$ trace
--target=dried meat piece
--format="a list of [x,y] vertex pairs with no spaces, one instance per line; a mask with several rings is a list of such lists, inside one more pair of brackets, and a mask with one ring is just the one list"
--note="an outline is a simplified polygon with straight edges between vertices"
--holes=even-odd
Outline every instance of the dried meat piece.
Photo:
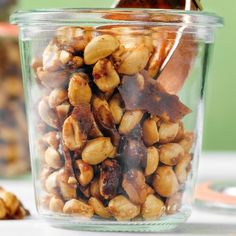
[[144,80],[144,85],[141,89],[138,79],[137,81],[138,75],[126,76],[123,77],[123,81],[121,86],[119,87],[119,91],[125,104],[127,110],[144,110],[150,113],[151,115],[160,117],[165,121],[178,122],[186,115],[192,111],[182,103],[179,100],[178,96],[169,94],[165,91],[159,83],[153,80],[148,77],[146,72],[143,72]]

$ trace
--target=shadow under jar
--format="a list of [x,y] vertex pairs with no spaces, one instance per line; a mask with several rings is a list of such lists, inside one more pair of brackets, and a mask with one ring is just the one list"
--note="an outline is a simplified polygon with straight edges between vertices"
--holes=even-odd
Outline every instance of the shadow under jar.
[[[71,10],[56,10],[15,13],[12,17],[12,22],[20,25],[20,38],[30,135],[31,154],[36,195],[36,203],[40,214],[54,226],[80,230],[107,231],[163,231],[171,229],[186,221],[191,213],[191,206],[199,156],[201,148],[203,107],[202,101],[210,48],[213,43],[214,30],[222,24],[222,19],[212,14],[161,10],[113,10],[109,9],[91,10],[75,9]],[[162,72],[159,72],[163,62],[178,39],[179,45]]]
[[18,177],[27,173],[30,171],[30,162],[28,142],[28,136],[26,119],[24,101],[23,82],[22,84],[21,71],[20,56],[18,42],[18,32],[17,27],[9,24],[0,22],[0,178]]

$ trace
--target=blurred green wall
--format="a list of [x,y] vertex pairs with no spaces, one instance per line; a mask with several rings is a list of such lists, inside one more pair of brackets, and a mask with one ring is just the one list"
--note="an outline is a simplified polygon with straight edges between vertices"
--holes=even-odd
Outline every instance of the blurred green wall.
[[[209,77],[207,93],[206,119],[204,133],[204,150],[236,150],[236,89],[236,59],[235,61],[236,47],[234,44],[236,41],[236,16],[235,12],[236,8],[236,0],[230,0],[223,1],[215,0],[202,0],[205,10],[215,12],[225,18],[225,27],[217,32],[216,39],[216,43],[213,57],[212,58],[212,65],[209,73]],[[60,7],[91,7],[93,6],[106,7],[110,6],[112,0],[42,0],[38,1],[26,0],[19,0],[19,8],[24,9]]]

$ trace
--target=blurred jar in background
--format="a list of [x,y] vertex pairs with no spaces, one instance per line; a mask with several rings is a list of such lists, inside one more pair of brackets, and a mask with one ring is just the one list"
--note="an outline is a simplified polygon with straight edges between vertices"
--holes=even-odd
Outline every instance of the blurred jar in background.
[[0,23],[0,177],[13,177],[25,174],[29,171],[30,167],[29,161],[28,140],[26,119],[24,103],[24,96],[21,75],[20,58],[17,38],[18,32],[17,28],[7,23]]

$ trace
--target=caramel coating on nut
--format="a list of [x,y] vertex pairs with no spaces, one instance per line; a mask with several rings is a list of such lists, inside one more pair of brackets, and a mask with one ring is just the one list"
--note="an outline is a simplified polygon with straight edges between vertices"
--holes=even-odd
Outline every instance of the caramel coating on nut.
[[166,166],[162,166],[158,168],[153,179],[153,183],[152,183],[155,190],[160,196],[165,197],[170,197],[179,190],[179,186],[177,178],[174,171],[173,171],[172,167]]
[[85,147],[82,152],[82,157],[83,161],[91,165],[96,165],[102,162],[110,156],[110,155],[113,151],[114,147],[111,142],[110,138],[106,137],[100,137],[93,140],[88,141]]
[[109,210],[114,217],[119,221],[128,221],[134,218],[140,214],[140,206],[138,206],[134,204],[129,200],[125,197],[121,195],[118,195],[110,201],[108,206]]
[[146,200],[142,206],[141,213],[144,219],[147,220],[154,220],[158,219],[164,214],[165,210],[165,206],[162,200],[154,195],[152,194],[151,194],[147,196]]
[[128,171],[124,176],[122,184],[123,189],[125,190],[129,197],[129,198],[134,204],[139,205],[143,204],[145,202],[147,195],[147,187],[146,183],[145,178],[142,172],[138,170],[132,169]]
[[94,64],[99,60],[105,58],[113,53],[119,46],[119,41],[114,37],[110,35],[102,35],[92,39],[86,47],[84,51],[84,59],[86,64],[89,65]]
[[179,129],[179,124],[177,123],[172,123],[168,122],[168,123],[163,122],[163,124],[162,122],[159,128],[160,142],[161,143],[166,143],[173,142],[175,139],[178,133]]
[[91,99],[92,95],[92,92],[87,79],[86,79],[78,73],[77,73],[73,75],[70,81],[68,91],[68,95],[70,103],[74,106],[77,106],[84,103],[89,103]]
[[120,78],[114,67],[111,62],[107,59],[100,59],[95,65],[93,69],[93,72],[94,82],[102,92],[107,92],[114,91],[114,90],[120,83]]
[[103,203],[98,199],[94,197],[91,197],[88,202],[89,205],[93,207],[95,214],[96,214],[101,217],[106,219],[111,218],[111,215],[108,209],[109,208],[104,207]]
[[74,199],[70,199],[72,200],[67,201],[64,206],[63,211],[65,214],[69,214],[76,215],[88,218],[91,218],[94,214],[94,212],[93,207],[85,203],[80,200]]
[[147,150],[147,162],[145,170],[145,175],[148,176],[152,175],[156,170],[158,166],[159,162],[159,153],[157,149],[158,148],[153,147],[149,147]]
[[165,164],[170,166],[174,166],[178,164],[183,157],[184,155],[184,150],[181,145],[180,145],[176,143],[167,143],[169,144],[165,144],[161,146],[160,145],[159,151],[160,157],[160,161]]
[[144,141],[147,146],[151,146],[159,141],[159,134],[157,125],[155,120],[153,119],[148,119],[144,121],[143,126],[143,137]]

